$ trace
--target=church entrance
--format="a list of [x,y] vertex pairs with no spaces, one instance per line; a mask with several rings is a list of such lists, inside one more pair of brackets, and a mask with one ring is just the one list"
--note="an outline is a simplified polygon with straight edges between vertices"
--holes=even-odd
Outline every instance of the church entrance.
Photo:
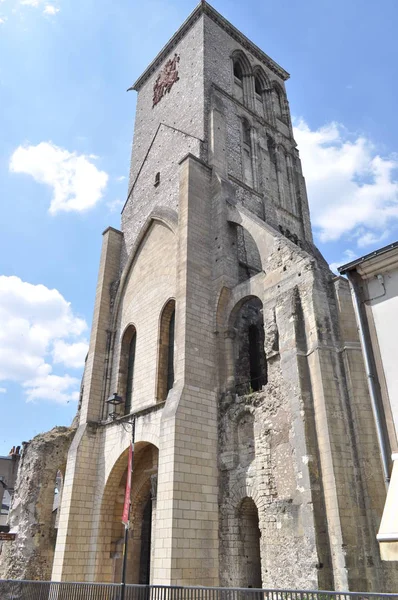
[[[130,527],[127,552],[126,583],[135,584],[149,584],[151,580],[151,560],[154,539],[156,532],[156,498],[158,455],[158,449],[152,444],[140,442],[135,444],[135,454],[134,467],[131,486],[131,504]],[[123,509],[127,472],[128,451],[125,451],[118,460],[108,480],[104,497],[101,521],[102,525],[102,547],[98,555],[98,562],[97,581],[112,581],[120,584],[122,576],[123,554],[124,526],[121,521]]]

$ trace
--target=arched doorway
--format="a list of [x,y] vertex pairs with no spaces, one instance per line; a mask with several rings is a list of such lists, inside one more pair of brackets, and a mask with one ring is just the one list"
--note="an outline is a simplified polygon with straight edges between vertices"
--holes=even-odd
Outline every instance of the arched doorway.
[[[155,532],[156,512],[156,487],[158,460],[158,450],[154,445],[144,442],[140,442],[135,445],[134,466],[131,487],[131,514],[127,558],[126,583],[143,584],[151,583],[151,562]],[[101,523],[99,535],[100,544],[97,559],[97,580],[120,583],[122,575],[124,527],[121,521],[123,509],[127,472],[128,450],[126,450],[117,461],[108,479],[103,498],[101,513]]]
[[248,588],[262,588],[261,565],[260,539],[261,535],[259,527],[259,522],[258,511],[255,503],[251,498],[247,497],[241,502],[238,513],[239,519],[239,533],[242,549],[240,556],[241,586]]

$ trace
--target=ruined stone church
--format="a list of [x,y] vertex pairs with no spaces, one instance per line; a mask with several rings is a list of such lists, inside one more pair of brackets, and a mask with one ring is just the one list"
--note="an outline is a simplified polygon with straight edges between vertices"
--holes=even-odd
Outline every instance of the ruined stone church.
[[[334,276],[313,242],[306,188],[293,131],[285,86],[289,74],[203,0],[131,88],[138,94],[129,184],[120,230],[109,227],[104,233],[89,351],[84,374],[78,427],[69,450],[64,478],[52,572],[53,580],[120,582],[123,538],[122,512],[133,416],[135,420],[135,458],[132,486],[127,582],[142,583],[245,587],[397,591],[398,573],[394,563],[382,562],[376,538],[386,494],[374,422],[349,288],[346,280]],[[117,407],[108,400],[113,397],[120,399]]]

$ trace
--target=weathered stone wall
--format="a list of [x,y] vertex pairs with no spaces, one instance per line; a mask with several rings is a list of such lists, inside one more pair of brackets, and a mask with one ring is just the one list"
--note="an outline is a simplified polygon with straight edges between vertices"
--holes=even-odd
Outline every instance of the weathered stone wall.
[[[302,403],[297,366],[288,355],[294,345],[294,330],[291,326],[294,307],[292,296],[298,274],[307,261],[301,256],[292,254],[290,247],[281,239],[268,259],[270,274],[280,272],[282,281],[278,283],[270,281],[269,287],[264,283],[260,286],[264,320],[264,346],[267,359],[267,382],[258,393],[244,393],[239,386],[221,395],[219,411],[220,519],[220,540],[221,584],[231,586],[256,587],[252,565],[253,557],[249,560],[245,551],[245,529],[242,507],[248,498],[252,499],[258,511],[259,553],[256,560],[261,570],[261,584],[265,587],[331,588],[333,584],[328,547],[321,551],[322,535],[313,516],[314,504],[308,464],[312,461],[305,434],[305,422],[299,411]],[[239,360],[242,347],[242,318],[247,323],[252,321],[244,304],[236,322],[235,353],[235,382],[239,382],[239,370],[244,367]],[[318,476],[316,484],[320,488],[321,482]]]
[[[258,216],[276,227],[280,225],[304,241],[312,242],[312,237],[308,204],[301,165],[292,132],[289,113],[285,122],[275,116],[275,107],[271,99],[267,99],[268,113],[264,113],[263,103],[255,101],[254,81],[250,82],[250,98],[245,102],[240,98],[237,87],[234,83],[231,58],[234,52],[242,51],[247,59],[254,74],[260,66],[266,78],[269,90],[276,83],[282,91],[286,89],[281,78],[211,19],[206,16],[204,22],[206,115],[210,114],[214,106],[224,114],[226,127],[226,156],[228,175],[232,177],[237,189],[237,197]],[[254,182],[250,191],[244,183],[242,153],[242,119],[246,119],[252,130],[252,143]]]
[[17,535],[15,541],[4,543],[0,561],[0,578],[40,580],[49,580],[51,575],[57,531],[55,527],[55,515],[53,511],[54,495],[57,471],[64,472],[68,450],[76,429],[61,427],[57,427],[48,432],[37,436],[25,446],[21,457],[9,521],[11,531],[15,531]]
[[[189,152],[199,157],[202,153],[202,143],[205,139],[203,67],[203,18],[200,18],[183,39],[178,42],[169,55],[140,87],[137,102],[129,187],[129,198],[122,214],[122,227],[125,237],[121,266],[123,268],[133,244],[143,224],[155,206],[162,205],[176,210],[178,206],[179,180],[178,173],[178,162]],[[175,82],[169,93],[165,94],[158,104],[153,107],[153,90],[155,82],[164,65],[175,54],[179,55],[178,70],[179,80]],[[160,172],[160,183],[158,187],[154,187],[156,172]]]

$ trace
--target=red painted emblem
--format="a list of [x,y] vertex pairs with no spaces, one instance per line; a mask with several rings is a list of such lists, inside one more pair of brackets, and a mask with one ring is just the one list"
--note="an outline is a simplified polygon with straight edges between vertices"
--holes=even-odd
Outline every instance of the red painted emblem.
[[181,58],[175,53],[174,58],[168,60],[160,74],[158,76],[155,83],[153,91],[153,107],[158,104],[165,94],[170,92],[171,89],[175,82],[179,81],[177,66]]

